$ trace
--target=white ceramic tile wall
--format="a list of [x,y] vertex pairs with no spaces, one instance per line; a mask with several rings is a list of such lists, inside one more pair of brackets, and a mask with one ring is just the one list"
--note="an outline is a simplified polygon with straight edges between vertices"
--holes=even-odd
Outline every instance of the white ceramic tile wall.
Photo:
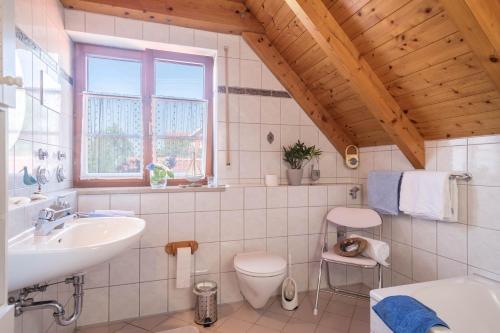
[[[500,197],[500,140],[499,136],[478,137],[426,142],[426,169],[456,172],[470,172],[473,179],[469,182],[459,182],[459,223],[452,223],[422,220],[403,215],[395,217],[384,216],[383,238],[391,244],[392,254],[392,267],[385,272],[386,285],[394,285],[463,275],[468,273],[479,272],[500,279],[500,265],[496,259],[500,253],[500,211],[497,204]],[[411,169],[407,160],[394,146],[361,148],[360,183],[366,184],[367,173],[371,170],[379,170],[383,169],[402,170]]]
[[[44,75],[51,75],[57,79],[57,74],[33,51],[17,40],[16,53],[16,75],[23,78],[26,95],[24,102],[18,102],[18,107],[24,105],[24,110],[17,110],[12,114],[14,118],[18,117],[23,126],[18,140],[9,152],[9,195],[28,195],[33,192],[34,186],[26,187],[22,181],[22,173],[18,173],[25,165],[33,175],[39,166],[47,167],[51,175],[49,184],[44,186],[44,191],[54,191],[72,187],[72,147],[73,97],[72,86],[66,80],[60,79],[61,90],[58,94],[61,102],[59,106],[50,108],[42,105],[40,89],[41,85],[40,70],[44,70]],[[71,75],[72,49],[72,43],[64,29],[64,19],[62,6],[58,0],[39,1],[16,0],[16,26],[37,44],[56,62],[58,66]],[[67,179],[59,184],[56,179],[56,169],[59,164],[63,165]],[[41,161],[36,154],[39,148],[48,151],[49,155],[48,159]],[[56,156],[58,151],[66,153],[66,160],[59,161]]]
[[[53,71],[33,52],[22,43],[17,40],[16,53],[16,75],[23,78],[26,94],[24,110],[15,110],[14,117],[24,117],[23,126],[19,139],[9,153],[9,170],[8,189],[10,195],[30,195],[35,187],[26,187],[22,182],[22,176],[19,172],[24,166],[28,167],[29,172],[34,173],[37,167],[42,165],[48,168],[51,173],[50,183],[44,187],[44,191],[57,191],[72,187],[72,165],[71,161],[72,151],[72,116],[73,112],[72,85],[61,79],[61,109],[53,109],[40,105],[40,69],[48,73]],[[72,43],[64,29],[63,7],[58,0],[39,1],[15,0],[15,18],[16,26],[43,49],[66,73],[72,74]],[[16,318],[16,333],[68,332],[72,332],[75,325],[62,328],[54,324],[51,313],[36,311]],[[40,202],[29,207],[9,210],[7,230],[8,238],[31,226],[33,214],[50,204],[52,200]],[[59,285],[49,288],[46,292],[36,295],[35,300],[57,299],[65,305],[71,296],[66,286]],[[57,184],[55,173],[58,164],[63,163],[68,180]],[[35,156],[39,147],[49,152],[49,160],[41,161]],[[56,157],[59,150],[67,154],[66,160],[59,162]],[[73,201],[76,205],[76,194]],[[24,103],[18,103],[18,107]]]
[[[314,264],[317,260],[320,226],[328,207],[328,202],[339,202],[349,205],[360,205],[360,200],[352,200],[348,194],[350,187],[343,184],[292,187],[234,186],[223,192],[215,192],[143,194],[78,195],[79,210],[111,208],[113,203],[126,202],[128,209],[132,209],[147,222],[145,233],[137,247],[103,265],[90,269],[87,276],[84,312],[78,323],[84,325],[189,308],[193,305],[191,289],[175,289],[176,259],[164,253],[164,245],[170,241],[190,239],[195,239],[201,244],[193,259],[192,270],[193,280],[211,278],[219,282],[220,301],[229,302],[241,299],[232,262],[234,254],[244,251],[264,250],[285,256],[289,248],[292,253],[295,276],[300,283],[300,289],[305,290],[309,288],[317,268]],[[102,295],[109,295],[109,300],[104,299]],[[287,202],[287,198],[298,198]]]

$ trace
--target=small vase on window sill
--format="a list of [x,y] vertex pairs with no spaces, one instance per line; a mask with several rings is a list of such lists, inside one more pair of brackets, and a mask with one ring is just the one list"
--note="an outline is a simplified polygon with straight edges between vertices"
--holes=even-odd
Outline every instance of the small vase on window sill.
[[149,171],[150,177],[150,185],[152,189],[165,189],[167,185],[168,178],[173,178],[174,176],[173,172],[169,168],[162,164],[158,163],[150,163],[145,167]]

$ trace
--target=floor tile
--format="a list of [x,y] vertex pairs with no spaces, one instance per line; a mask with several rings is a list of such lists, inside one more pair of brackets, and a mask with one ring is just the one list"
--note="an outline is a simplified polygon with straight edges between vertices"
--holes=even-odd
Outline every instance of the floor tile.
[[143,329],[136,326],[131,325],[127,325],[116,331],[114,332],[117,333],[148,333],[149,331]]
[[172,314],[171,316],[174,318],[179,319],[192,324],[193,322],[194,324],[194,311],[192,310],[187,310],[185,311],[181,311],[173,313]]
[[173,329],[189,325],[191,323],[188,323],[182,320],[176,318],[170,317],[169,317],[151,330],[153,332],[159,332],[171,329]]
[[251,323],[241,320],[234,318],[229,318],[218,328],[217,332],[224,333],[241,333],[246,332],[253,326]]
[[369,307],[365,307],[357,306],[354,313],[353,320],[363,321],[364,322],[368,322],[369,324],[370,318],[370,309]]
[[129,321],[129,324],[148,330],[150,330],[168,318],[168,316],[164,314],[162,315],[157,315],[140,318],[132,321]]
[[283,329],[286,324],[290,318],[291,317],[271,312],[267,312],[259,318],[256,323],[258,325],[277,330],[279,330]]
[[361,321],[353,320],[350,327],[349,333],[369,333],[370,331],[370,327],[369,323]]
[[325,310],[327,313],[331,313],[348,317],[352,317],[356,308],[356,306],[351,304],[348,304],[334,300],[331,300],[329,304],[327,306]]
[[254,325],[246,332],[251,333],[278,333],[281,331],[270,328],[257,325]]
[[113,333],[115,332],[126,325],[126,323],[122,322],[118,322],[120,323],[113,323],[107,324],[95,325],[84,327],[80,327],[76,329],[75,333]]
[[334,329],[340,332],[348,332],[349,330],[351,318],[330,313],[325,313],[323,317],[321,319],[319,323],[319,326],[323,326],[328,327],[332,329]]
[[237,319],[246,321],[247,322],[254,323],[263,315],[264,311],[252,308],[248,303],[244,303],[232,316],[232,317]]
[[282,332],[287,333],[299,333],[314,332],[315,328],[316,328],[316,324],[306,322],[292,318],[285,326]]

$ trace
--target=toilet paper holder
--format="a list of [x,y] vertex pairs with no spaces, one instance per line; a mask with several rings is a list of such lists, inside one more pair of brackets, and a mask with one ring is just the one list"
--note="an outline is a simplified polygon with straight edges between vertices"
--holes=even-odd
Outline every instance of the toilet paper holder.
[[191,248],[191,254],[193,254],[197,251],[198,247],[198,242],[194,240],[187,240],[189,241],[184,241],[172,242],[168,243],[165,247],[165,252],[171,255],[176,256],[178,248],[189,247]]

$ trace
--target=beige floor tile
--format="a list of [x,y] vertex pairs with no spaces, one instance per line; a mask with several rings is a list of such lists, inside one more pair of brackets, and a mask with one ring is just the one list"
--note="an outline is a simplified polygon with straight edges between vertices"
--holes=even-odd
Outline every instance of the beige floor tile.
[[345,333],[344,331],[340,331],[336,329],[326,326],[317,326],[316,331],[315,329],[314,333]]
[[194,321],[194,311],[192,310],[187,310],[185,311],[181,311],[173,313],[172,314],[171,316],[175,318],[179,319],[192,324]]
[[267,312],[271,312],[287,316],[291,317],[294,314],[295,310],[291,310],[291,311],[283,309],[281,305],[281,299],[277,300],[267,309]]
[[84,327],[80,327],[76,329],[75,333],[113,333],[115,332],[126,325],[126,323],[122,322],[117,322],[119,323],[104,324],[88,326]]
[[299,303],[299,307],[292,316],[292,318],[316,324],[320,321],[326,307],[328,300],[324,299],[320,299],[318,307],[318,315],[315,316],[313,313],[313,303],[306,297],[300,305]]
[[241,320],[234,318],[228,318],[217,330],[217,332],[224,333],[243,333],[248,331],[253,325],[250,323],[246,321]]
[[254,323],[263,315],[264,311],[264,310],[259,309],[255,309],[248,304],[249,303],[244,303],[233,315],[232,317],[241,320],[252,323]]
[[327,313],[331,313],[348,317],[352,317],[354,313],[356,306],[354,305],[341,302],[335,300],[331,300],[325,310]]
[[370,327],[369,323],[361,321],[353,320],[350,327],[349,333],[369,333],[370,331]]
[[219,305],[218,310],[218,318],[220,319],[225,318],[231,316],[235,313],[243,306],[244,302],[237,302],[235,303],[228,303]]
[[364,322],[368,322],[369,324],[370,318],[370,308],[368,307],[363,307],[357,306],[354,313],[353,318],[353,320],[363,321]]
[[285,326],[282,332],[287,333],[305,333],[314,332],[316,327],[316,324],[306,322],[292,318]]
[[282,330],[285,325],[289,321],[290,317],[288,316],[283,315],[271,312],[267,312],[259,318],[256,323],[258,325],[277,330]]
[[332,329],[334,329],[340,332],[348,332],[349,330],[351,318],[330,313],[325,313],[319,323],[319,326],[323,326],[328,327]]
[[257,325],[254,325],[246,332],[251,333],[278,333],[281,331],[270,328]]
[[157,315],[140,318],[132,321],[129,321],[129,324],[148,330],[150,330],[168,318],[168,316],[164,314],[160,315]]
[[127,325],[122,328],[114,332],[117,333],[146,333],[150,331],[146,330],[145,330],[136,326],[131,325]]
[[189,325],[191,323],[188,323],[182,320],[176,318],[170,317],[169,317],[151,330],[153,332],[159,332],[171,329],[173,329]]
[[343,303],[355,305],[356,304],[358,299],[351,297],[333,294],[331,299],[337,302],[341,302]]

